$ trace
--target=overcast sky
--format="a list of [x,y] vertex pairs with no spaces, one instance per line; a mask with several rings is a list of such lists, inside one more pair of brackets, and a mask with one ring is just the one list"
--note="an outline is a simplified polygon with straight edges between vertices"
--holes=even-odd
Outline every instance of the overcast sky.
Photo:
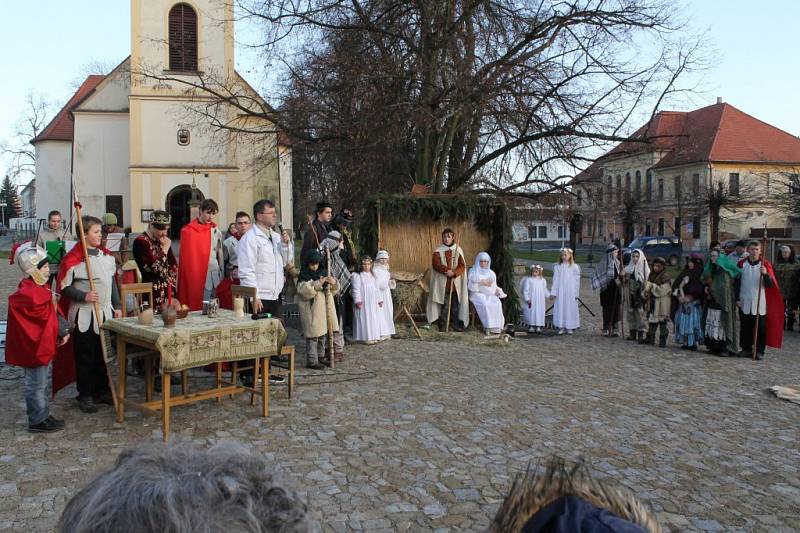
[[[23,113],[26,94],[33,90],[60,106],[74,93],[76,81],[87,73],[87,66],[93,63],[116,65],[128,55],[130,50],[130,3],[125,0],[39,0],[24,2],[6,0],[3,4],[0,22],[0,70],[3,74],[0,86],[0,138],[6,139]],[[800,17],[800,0],[763,0],[756,2],[741,0],[685,0],[694,31],[704,32],[717,52],[717,60],[704,76],[701,93],[674,103],[672,109],[689,110],[713,103],[718,96],[747,113],[796,135],[800,135],[800,54],[797,49],[796,25]],[[252,55],[247,55],[240,46],[237,50],[237,69],[255,85],[259,85]],[[0,176],[5,173],[6,161],[0,161]]]

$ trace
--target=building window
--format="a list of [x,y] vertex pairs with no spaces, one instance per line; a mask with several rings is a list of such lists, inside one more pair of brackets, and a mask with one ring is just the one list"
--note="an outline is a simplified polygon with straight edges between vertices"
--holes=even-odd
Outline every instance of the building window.
[[107,195],[105,198],[106,207],[105,212],[114,214],[117,218],[117,225],[124,228],[123,195]]
[[658,181],[658,197],[657,195],[658,200],[663,201],[664,199],[664,182],[663,178],[659,178]]
[[180,3],[172,7],[169,13],[168,31],[169,35],[169,69],[173,71],[198,71],[198,46],[197,15],[193,8],[186,4]]
[[621,175],[617,175],[616,178],[616,204],[621,206],[622,202],[622,182]]
[[642,187],[641,172],[637,170],[635,174],[635,199],[638,201],[642,200],[641,199],[641,191]]
[[682,176],[675,176],[674,181],[674,198],[677,200],[682,198],[682,193],[681,189],[682,183]]
[[602,184],[597,188],[596,195],[596,202],[598,206],[602,206],[604,197],[603,188]]
[[658,236],[663,236],[665,231],[665,219],[663,218],[659,218],[658,221]]
[[558,238],[561,239],[565,238],[565,227],[560,225],[558,227]]
[[700,192],[700,174],[695,172],[692,176],[692,192],[696,199],[699,196]]
[[651,170],[648,170],[646,176],[646,200],[648,203],[652,203],[653,180],[653,174]]
[[625,177],[625,194],[626,198],[630,198],[631,194],[632,181],[631,180],[631,174],[628,172]]
[[794,196],[796,195],[800,195],[800,174],[789,174],[788,178],[788,182],[789,194]]
[[603,236],[605,227],[604,220],[599,220],[598,223],[598,235]]
[[701,217],[699,216],[695,216],[693,217],[692,228],[692,237],[695,239],[699,239],[701,235],[700,231]]
[[739,173],[729,173],[729,194],[733,196],[738,196],[740,191],[739,184]]
[[682,221],[680,217],[675,217],[674,220],[674,235],[678,237],[682,236],[681,235],[681,229]]
[[649,220],[645,220],[645,224],[644,235],[649,236],[651,235],[651,230],[652,230],[650,221]]
[[540,239],[546,239],[547,237],[547,226],[539,226],[539,230],[538,235]]
[[613,194],[612,177],[609,175],[607,178],[607,203],[609,206],[613,204]]
[[582,206],[582,190],[578,190],[577,192],[577,196],[576,200],[577,202],[577,206]]

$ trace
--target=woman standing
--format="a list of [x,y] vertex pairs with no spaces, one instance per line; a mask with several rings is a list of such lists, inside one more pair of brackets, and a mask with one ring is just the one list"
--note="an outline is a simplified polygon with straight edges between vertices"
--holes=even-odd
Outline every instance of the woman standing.
[[507,296],[497,285],[495,273],[491,269],[491,260],[489,254],[481,251],[476,257],[475,262],[468,272],[468,282],[469,300],[475,308],[486,334],[498,334],[502,332],[505,325],[501,299]]
[[580,327],[580,319],[578,305],[578,299],[580,291],[580,267],[575,263],[573,250],[569,248],[562,248],[559,263],[554,264],[552,286],[550,293],[555,299],[553,307],[553,325],[559,329],[558,334],[562,335],[565,333],[572,334],[574,330]]
[[793,248],[787,245],[783,245],[779,247],[777,259],[774,268],[780,291],[785,303],[785,330],[792,331],[795,323],[795,316],[799,304],[798,297],[798,293],[800,290],[800,263],[797,262]]
[[600,299],[603,316],[603,335],[607,337],[618,337],[618,324],[621,320],[622,294],[620,288],[621,282],[620,278],[621,266],[618,256],[619,248],[613,244],[609,244],[606,249],[606,253],[598,266],[592,279],[592,288],[595,292],[600,291]]
[[644,288],[650,273],[650,268],[644,253],[639,249],[634,249],[631,254],[631,261],[625,268],[623,277],[629,302],[628,309],[628,315],[630,334],[627,340],[643,340],[647,330],[647,324],[645,314],[645,307]]
[[709,255],[709,262],[704,268],[702,277],[706,285],[705,292],[707,296],[707,307],[704,330],[705,336],[705,345],[712,354],[736,356],[740,353],[739,340],[739,315],[736,305],[735,288],[734,283],[741,273],[741,269],[730,259],[715,248]]

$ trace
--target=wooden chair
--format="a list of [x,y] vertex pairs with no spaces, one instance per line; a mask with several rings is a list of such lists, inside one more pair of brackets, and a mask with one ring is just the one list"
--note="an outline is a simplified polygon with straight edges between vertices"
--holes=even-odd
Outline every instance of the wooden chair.
[[[154,311],[153,284],[149,283],[133,283],[120,285],[120,298],[123,311],[123,316],[138,316],[140,307],[144,302],[146,298],[151,307]],[[131,350],[127,352],[127,359],[131,361],[142,360],[144,365],[145,395],[147,401],[151,401],[153,396],[155,385],[155,367],[158,362],[159,353],[147,350]],[[186,370],[181,373],[181,386],[182,394],[186,394],[188,387],[188,374]],[[128,295],[133,296],[135,304],[131,314],[129,314],[127,306]]]
[[[279,356],[270,356],[268,365],[266,369],[267,375],[261,377],[268,380],[271,369],[276,369],[275,374],[285,376],[287,380],[288,397],[292,399],[295,377],[295,346],[284,346]],[[246,287],[238,285],[231,285],[232,298],[241,297],[244,301],[246,313],[252,313],[254,299],[258,296],[256,287]],[[231,362],[231,381],[235,383],[239,372],[253,369],[254,375],[254,384],[257,383],[259,376],[259,365],[255,364],[244,367],[240,367],[237,362]],[[287,357],[287,362],[281,362],[280,360],[280,356]],[[251,404],[254,404],[255,399],[255,395],[251,393]]]

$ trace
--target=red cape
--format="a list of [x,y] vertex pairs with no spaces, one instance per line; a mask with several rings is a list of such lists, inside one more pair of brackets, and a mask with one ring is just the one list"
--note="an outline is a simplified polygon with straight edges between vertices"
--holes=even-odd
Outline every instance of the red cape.
[[5,358],[7,363],[20,367],[33,368],[47,365],[55,358],[58,335],[58,321],[50,290],[45,287],[37,285],[30,277],[19,282],[18,290],[9,297],[7,339]]
[[[762,262],[768,274],[772,281],[772,287],[764,287],[767,308],[766,323],[766,345],[775,348],[781,348],[782,344],[784,323],[784,303],[774,272],[772,264],[767,260],[762,258]],[[736,264],[741,268],[747,260],[745,257]]]
[[211,238],[210,233],[215,224],[200,224],[197,218],[181,228],[180,249],[178,267],[178,296],[181,302],[189,306],[190,310],[195,311],[202,309],[203,294],[204,290],[210,254]]
[[[52,373],[52,379],[53,397],[60,390],[76,381],[76,374],[72,336],[70,334],[70,340],[64,345],[58,348],[58,354],[54,362]],[[61,294],[62,282],[69,271],[84,261],[82,246],[78,243],[62,258],[57,278],[57,291]],[[63,316],[67,317],[70,305],[69,299],[61,295],[59,303],[59,309]],[[111,255],[110,251],[100,246],[101,251],[107,255]],[[74,328],[74,323],[69,325]]]

